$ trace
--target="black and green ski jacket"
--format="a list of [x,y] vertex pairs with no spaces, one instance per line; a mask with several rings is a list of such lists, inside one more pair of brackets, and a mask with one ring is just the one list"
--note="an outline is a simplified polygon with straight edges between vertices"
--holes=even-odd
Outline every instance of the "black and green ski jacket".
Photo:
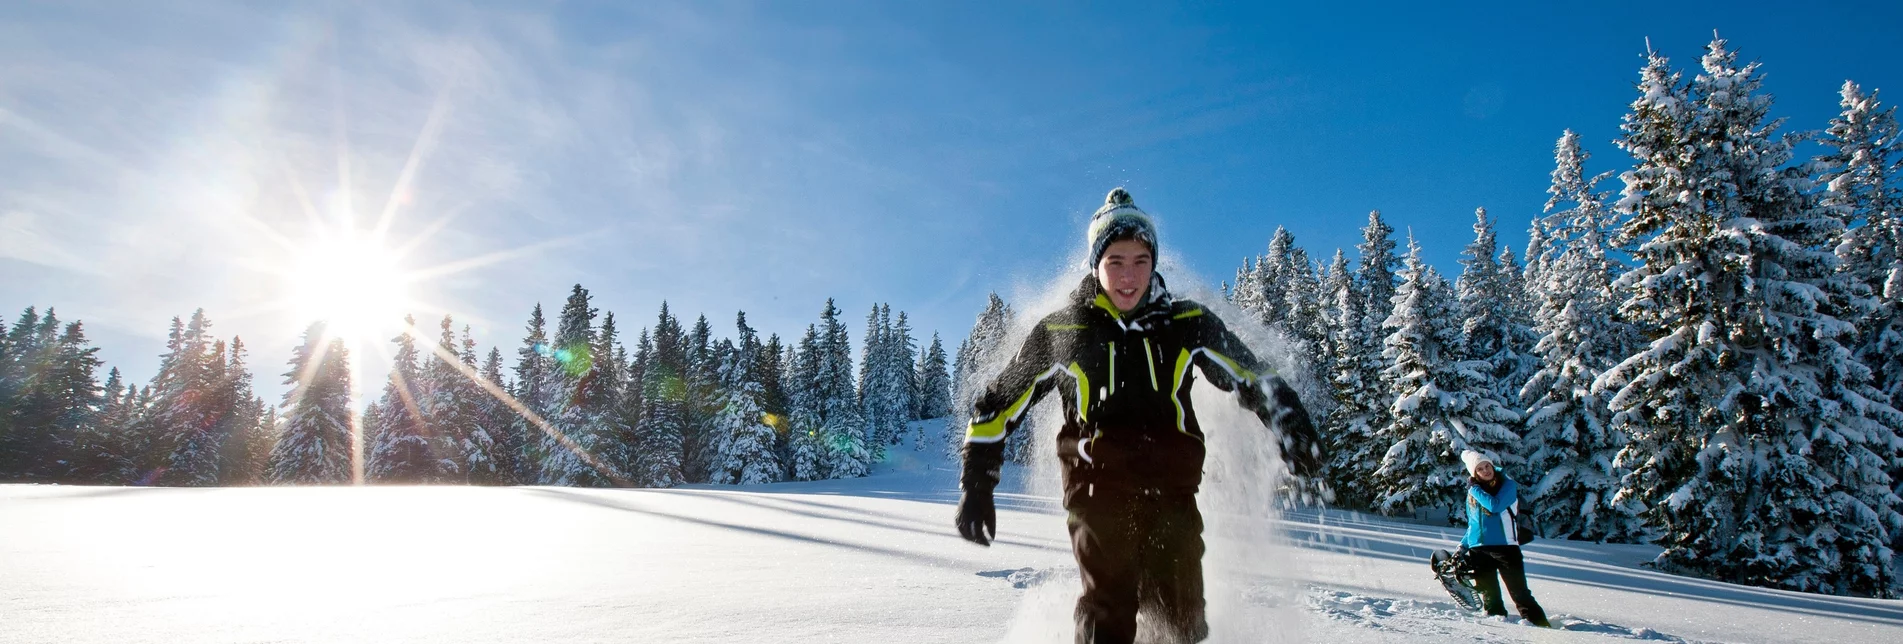
[[1221,390],[1240,392],[1241,403],[1255,413],[1279,437],[1284,457],[1298,475],[1313,476],[1319,457],[1319,442],[1307,413],[1292,388],[1263,365],[1213,312],[1192,301],[1172,299],[1159,275],[1153,278],[1147,301],[1130,312],[1117,312],[1092,275],[1086,278],[1064,307],[1038,321],[1011,362],[975,400],[964,446],[963,487],[988,491],[997,485],[1006,437],[1016,429],[1027,410],[1052,390],[1062,393],[1065,419],[1056,441],[1067,491],[1086,484],[1172,492],[1194,492],[1200,484],[1206,451],[1203,434],[1190,401],[1194,365]]

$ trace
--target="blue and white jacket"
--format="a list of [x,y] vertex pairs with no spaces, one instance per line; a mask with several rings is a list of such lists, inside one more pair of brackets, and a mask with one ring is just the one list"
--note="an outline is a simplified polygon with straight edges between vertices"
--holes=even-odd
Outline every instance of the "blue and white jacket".
[[1518,513],[1517,482],[1500,472],[1503,482],[1497,493],[1489,493],[1478,484],[1470,484],[1466,505],[1468,529],[1461,543],[1463,547],[1494,546],[1518,546],[1519,542],[1510,513]]

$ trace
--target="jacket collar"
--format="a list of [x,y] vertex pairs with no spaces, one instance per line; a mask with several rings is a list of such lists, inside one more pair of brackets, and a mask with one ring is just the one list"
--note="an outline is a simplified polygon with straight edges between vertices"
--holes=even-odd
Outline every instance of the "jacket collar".
[[1118,311],[1103,291],[1094,274],[1086,275],[1072,296],[1073,304],[1086,310],[1095,309],[1103,312],[1125,330],[1142,330],[1149,327],[1151,319],[1170,312],[1174,301],[1160,272],[1153,272],[1149,288],[1144,299],[1133,310],[1125,312]]

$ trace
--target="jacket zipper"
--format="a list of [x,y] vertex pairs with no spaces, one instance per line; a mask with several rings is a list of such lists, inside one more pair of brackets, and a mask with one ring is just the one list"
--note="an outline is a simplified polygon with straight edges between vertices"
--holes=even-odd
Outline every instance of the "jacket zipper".
[[1144,343],[1146,358],[1149,368],[1149,374],[1150,380],[1153,390],[1159,390],[1156,378],[1155,367],[1155,362],[1150,343],[1146,336]]

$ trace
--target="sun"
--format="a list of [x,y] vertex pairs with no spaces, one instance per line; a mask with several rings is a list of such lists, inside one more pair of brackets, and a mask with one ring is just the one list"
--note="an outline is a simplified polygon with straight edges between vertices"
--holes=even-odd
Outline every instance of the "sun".
[[410,275],[399,265],[397,255],[373,238],[351,230],[331,232],[312,240],[294,253],[288,273],[288,300],[298,313],[298,319],[325,322],[328,335],[359,343],[370,343],[402,330],[410,299],[406,290]]

